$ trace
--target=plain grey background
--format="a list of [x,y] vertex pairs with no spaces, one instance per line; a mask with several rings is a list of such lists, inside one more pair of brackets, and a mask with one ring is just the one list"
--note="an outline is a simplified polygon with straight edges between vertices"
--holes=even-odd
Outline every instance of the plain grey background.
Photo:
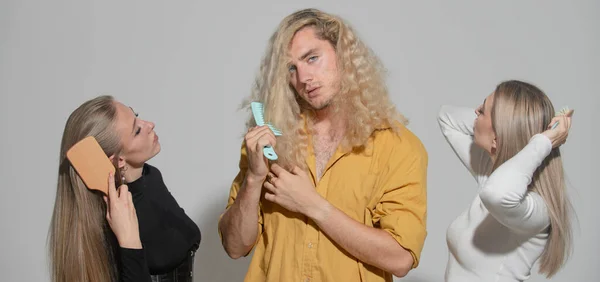
[[[315,7],[344,17],[381,58],[389,71],[388,82],[394,102],[411,121],[410,127],[421,139],[429,152],[428,189],[428,233],[420,266],[402,281],[442,281],[447,258],[446,227],[471,203],[476,191],[475,182],[454,155],[439,131],[435,116],[442,103],[476,107],[502,80],[515,78],[532,82],[545,90],[557,108],[567,105],[576,110],[569,140],[562,150],[571,195],[579,220],[575,226],[575,252],[568,264],[552,281],[598,281],[599,242],[600,228],[596,203],[600,194],[593,174],[598,173],[597,126],[600,35],[600,1],[506,1],[491,3],[479,1],[431,1],[417,3],[405,1],[221,1],[51,1],[3,0],[0,4],[0,153],[2,189],[1,208],[0,272],[4,281],[48,281],[46,241],[55,195],[59,148],[64,124],[69,114],[81,103],[100,94],[111,94],[140,113],[140,117],[155,122],[163,151],[149,162],[160,168],[172,193],[202,231],[203,237],[195,265],[196,281],[242,281],[250,258],[230,260],[222,249],[217,235],[217,220],[225,205],[231,182],[236,173],[246,113],[236,110],[240,102],[248,94],[269,36],[283,17],[297,9]],[[530,281],[546,281],[537,272],[537,265]]]

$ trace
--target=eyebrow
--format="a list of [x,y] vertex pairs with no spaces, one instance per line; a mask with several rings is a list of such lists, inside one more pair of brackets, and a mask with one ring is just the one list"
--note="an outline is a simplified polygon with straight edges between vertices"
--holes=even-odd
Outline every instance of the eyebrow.
[[303,60],[311,54],[317,51],[317,48],[312,48],[310,49],[301,56],[300,55],[299,60]]
[[[137,122],[137,118],[134,118],[133,128],[132,129],[132,133],[136,132],[135,131],[136,124]],[[134,114],[135,116],[135,110],[134,112],[133,108],[129,107]]]

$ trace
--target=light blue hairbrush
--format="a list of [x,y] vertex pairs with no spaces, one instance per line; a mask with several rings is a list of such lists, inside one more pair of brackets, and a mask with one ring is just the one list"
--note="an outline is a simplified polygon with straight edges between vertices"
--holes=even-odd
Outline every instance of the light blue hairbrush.
[[[565,107],[560,110],[560,111],[555,113],[555,116],[560,116],[565,115],[571,110],[568,107],[568,106]],[[559,122],[557,122],[552,125],[551,129],[554,129],[558,126]]]
[[[251,107],[252,113],[255,121],[258,126],[262,126],[265,125],[264,116],[264,108],[262,103],[258,102],[252,102]],[[269,144],[263,148],[263,152],[266,158],[270,160],[277,160],[278,157],[273,148]],[[282,132],[270,124],[265,124],[271,129],[275,136],[281,136]]]

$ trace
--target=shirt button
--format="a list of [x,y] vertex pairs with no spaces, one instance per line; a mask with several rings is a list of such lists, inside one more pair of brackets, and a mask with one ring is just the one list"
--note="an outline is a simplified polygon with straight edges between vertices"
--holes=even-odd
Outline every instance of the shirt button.
[[[308,245],[308,247],[309,249],[313,247],[313,244],[309,242]],[[307,279],[309,279],[308,277]]]

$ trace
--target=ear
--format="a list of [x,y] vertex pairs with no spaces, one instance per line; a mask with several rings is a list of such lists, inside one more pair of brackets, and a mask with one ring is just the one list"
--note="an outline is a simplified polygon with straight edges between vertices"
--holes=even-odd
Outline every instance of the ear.
[[[121,156],[119,156],[118,159],[117,166],[118,168],[122,168],[125,167],[126,161],[125,163],[125,159]],[[115,163],[114,160],[115,156],[114,154],[110,156],[109,159],[113,164]]]
[[493,140],[492,141],[491,150],[492,154],[495,154],[496,153],[497,145],[496,137],[494,136]]

